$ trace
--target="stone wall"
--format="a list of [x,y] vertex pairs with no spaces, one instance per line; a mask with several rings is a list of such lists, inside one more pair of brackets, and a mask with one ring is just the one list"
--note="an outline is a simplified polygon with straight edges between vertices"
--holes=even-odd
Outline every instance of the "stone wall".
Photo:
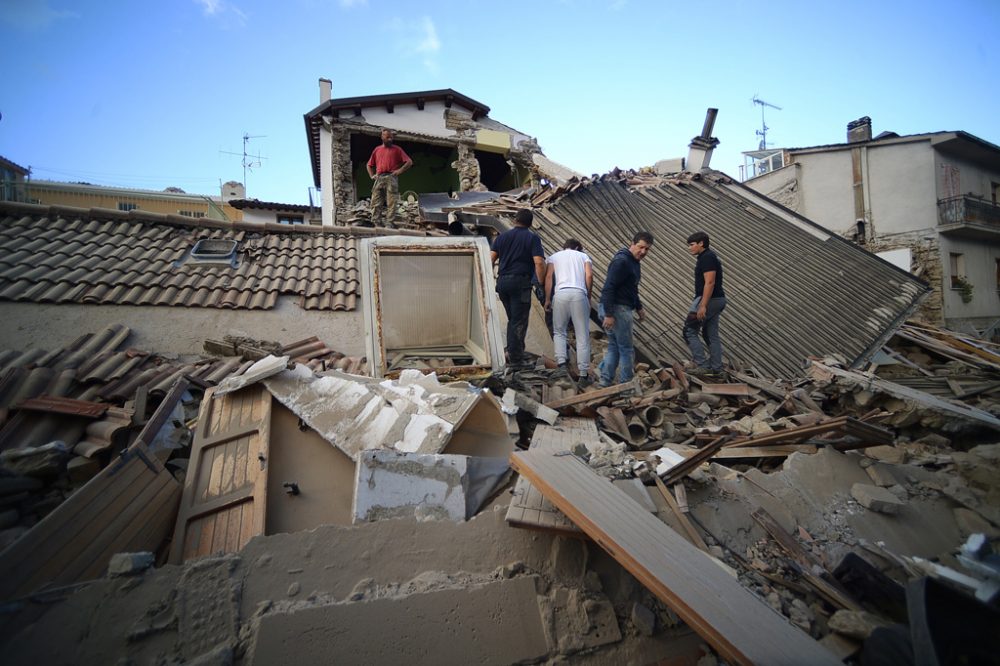
[[917,277],[926,281],[933,290],[924,300],[915,314],[917,318],[938,325],[944,324],[943,307],[943,265],[938,237],[934,230],[922,230],[910,232],[880,236],[869,239],[864,247],[871,252],[875,253],[899,249],[909,249],[911,253],[911,273]]
[[334,204],[338,214],[338,222],[341,211],[347,211],[354,207],[355,201],[352,164],[351,163],[350,136],[350,128],[335,124],[332,130],[333,139],[332,144],[332,162],[333,168]]

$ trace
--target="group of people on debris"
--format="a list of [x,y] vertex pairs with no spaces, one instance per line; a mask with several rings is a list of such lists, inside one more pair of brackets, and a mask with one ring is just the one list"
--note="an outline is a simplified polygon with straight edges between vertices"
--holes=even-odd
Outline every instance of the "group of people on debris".
[[[542,285],[545,310],[551,310],[555,360],[560,371],[566,372],[568,324],[573,322],[580,388],[591,385],[589,324],[593,276],[592,262],[578,239],[567,239],[561,250],[546,258],[538,235],[531,230],[533,213],[523,208],[515,216],[512,228],[498,235],[492,245],[491,258],[499,266],[496,290],[507,314],[507,353],[510,366],[516,369],[530,366],[524,348],[534,284]],[[637,231],[630,245],[619,250],[610,261],[598,306],[598,316],[607,335],[608,347],[599,368],[599,386],[604,387],[633,380],[634,370],[633,326],[647,315],[639,296],[641,263],[653,246],[654,238],[648,231]],[[688,238],[688,250],[696,259],[694,274],[694,296],[683,326],[683,336],[692,354],[692,373],[712,380],[723,377],[723,349],[719,331],[720,317],[727,303],[723,285],[723,266],[718,256],[711,248],[707,232],[697,231]]]
[[[591,385],[589,322],[593,275],[592,262],[578,239],[568,239],[561,250],[546,258],[539,237],[531,229],[534,214],[525,208],[516,214],[513,228],[500,234],[494,241],[491,253],[493,263],[499,263],[497,292],[508,316],[507,349],[509,365],[515,369],[529,366],[524,350],[533,286],[541,287],[546,311],[551,310],[555,358],[560,370],[566,372],[568,324],[572,321],[576,340],[576,352],[580,387]],[[603,387],[630,381],[634,374],[633,326],[646,316],[639,294],[640,263],[652,248],[655,239],[647,230],[634,233],[630,246],[620,249],[610,262],[598,307],[598,316],[607,335],[608,348],[600,366],[599,384]],[[683,327],[683,336],[693,356],[692,373],[711,378],[721,378],[723,350],[719,332],[720,316],[727,304],[723,286],[722,262],[712,249],[707,232],[699,231],[688,237],[688,251],[697,258],[694,273],[694,296]],[[412,159],[395,143],[392,129],[382,129],[381,144],[374,149],[367,164],[368,172],[373,181],[371,204],[373,225],[379,224],[384,214],[386,227],[395,228],[399,176],[413,165]]]

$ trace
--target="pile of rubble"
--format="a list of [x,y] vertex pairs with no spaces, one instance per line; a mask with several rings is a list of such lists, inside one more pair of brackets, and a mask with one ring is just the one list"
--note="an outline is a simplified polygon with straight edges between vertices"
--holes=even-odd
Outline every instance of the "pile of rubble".
[[[667,539],[661,556],[700,567],[735,608],[769,607],[842,660],[876,648],[919,625],[934,626],[912,595],[952,595],[972,628],[993,621],[1000,582],[994,545],[1000,533],[1000,360],[994,345],[913,323],[903,327],[866,369],[847,369],[836,358],[809,359],[800,379],[779,380],[732,367],[728,382],[706,382],[676,363],[660,367],[639,363],[633,382],[581,390],[548,359],[517,372],[404,370],[392,379],[363,378],[366,360],[336,353],[316,339],[289,346],[242,338],[206,342],[206,349],[224,358],[171,362],[172,385],[153,402],[142,388],[110,409],[130,410],[120,437],[96,454],[95,471],[75,481],[71,455],[81,441],[7,447],[1,455],[0,497],[14,516],[0,560],[17,569],[3,590],[9,622],[3,640],[17,664],[48,654],[54,663],[73,658],[75,646],[39,638],[108,594],[137,619],[131,627],[75,630],[86,654],[267,663],[288,640],[334,621],[361,630],[398,611],[476,614],[505,598],[520,620],[499,619],[492,661],[701,659],[735,661],[761,647],[693,600],[682,582],[660,588],[671,572],[636,568],[639,546],[608,531],[587,499],[608,492],[604,521],[641,525],[647,540]],[[236,496],[240,471],[258,468],[274,478],[267,482],[268,526],[202,520]],[[560,479],[535,469],[540,454],[558,462],[583,461],[585,472],[569,466],[589,490],[577,499],[554,490]],[[34,573],[29,555],[58,552],[73,574]],[[197,645],[186,643],[184,628],[206,612],[214,613],[211,632]],[[310,475],[327,465],[351,488],[319,488]],[[315,652],[365,648],[340,635],[316,641]],[[3,403],[16,419],[31,410],[23,388]],[[142,474],[151,495],[131,495],[119,481]],[[101,393],[83,383],[64,392],[82,404]],[[94,537],[93,548],[66,529],[75,520]],[[523,451],[509,456],[520,476],[509,477],[507,457],[516,442]],[[138,362],[118,378],[147,371]],[[115,555],[127,550],[149,550],[149,556]],[[208,451],[231,440],[236,448]]]

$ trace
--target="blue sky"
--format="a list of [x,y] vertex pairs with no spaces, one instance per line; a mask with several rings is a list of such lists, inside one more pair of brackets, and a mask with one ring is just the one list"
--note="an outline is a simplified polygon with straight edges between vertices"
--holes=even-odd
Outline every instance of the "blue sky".
[[177,186],[191,193],[218,194],[220,182],[243,179],[241,154],[243,133],[250,134],[249,151],[264,158],[247,176],[248,196],[268,201],[306,203],[312,182],[302,115],[319,104],[318,78],[332,79],[334,97],[452,88],[491,107],[490,116],[536,138],[548,157],[588,174],[653,164],[657,159],[685,156],[690,139],[700,132],[708,106],[720,109],[714,133],[721,141],[711,165],[738,178],[743,151],[757,148],[762,110],[750,100],[756,95],[782,109],[766,109],[769,146],[801,146],[844,142],[847,122],[868,114],[875,134],[963,130],[1000,145],[1000,4],[997,0],[913,1],[775,1],[505,0],[496,2],[428,0],[166,0],[1,0],[0,37],[7,59],[0,95],[0,155],[32,170],[34,178],[155,189]]

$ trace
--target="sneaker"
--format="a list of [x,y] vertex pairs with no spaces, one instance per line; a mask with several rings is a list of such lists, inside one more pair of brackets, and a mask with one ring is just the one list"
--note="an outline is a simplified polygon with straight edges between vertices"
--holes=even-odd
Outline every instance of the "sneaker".
[[566,363],[559,363],[556,368],[552,372],[552,377],[559,378],[568,377],[569,375],[568,369]]
[[594,384],[594,380],[588,375],[582,375],[577,382],[577,386],[578,390],[582,390],[589,387]]

